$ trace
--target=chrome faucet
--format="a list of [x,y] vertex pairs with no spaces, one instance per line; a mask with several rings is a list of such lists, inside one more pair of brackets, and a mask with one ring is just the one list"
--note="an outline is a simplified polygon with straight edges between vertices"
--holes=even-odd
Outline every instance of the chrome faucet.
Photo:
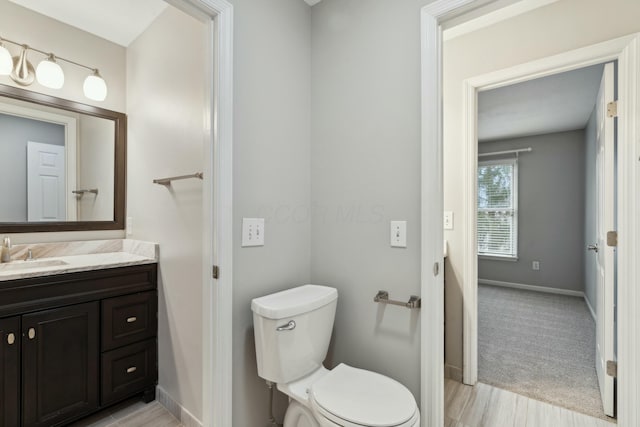
[[34,259],[32,251],[33,250],[29,248],[25,257],[25,261],[33,261]]
[[0,262],[5,263],[7,263],[11,261],[11,247],[12,249],[11,241],[9,237],[5,237],[3,240],[2,248],[1,249]]

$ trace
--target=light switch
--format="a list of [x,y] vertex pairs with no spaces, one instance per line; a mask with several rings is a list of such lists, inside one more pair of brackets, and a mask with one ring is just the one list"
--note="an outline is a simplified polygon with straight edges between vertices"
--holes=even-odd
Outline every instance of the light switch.
[[264,239],[265,225],[264,218],[243,218],[242,229],[242,247],[260,246],[264,246]]
[[391,247],[398,247],[407,248],[407,221],[391,221],[390,232],[390,241]]
[[444,216],[443,221],[445,230],[453,230],[453,212],[451,211],[444,211]]

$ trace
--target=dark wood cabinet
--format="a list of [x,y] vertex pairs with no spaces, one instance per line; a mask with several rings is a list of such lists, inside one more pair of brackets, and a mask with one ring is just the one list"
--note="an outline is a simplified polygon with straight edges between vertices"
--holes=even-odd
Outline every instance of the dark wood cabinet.
[[138,394],[146,401],[154,398],[157,381],[157,267],[154,263],[140,266],[127,267],[0,282],[0,427],[47,427],[62,426],[100,409]]
[[18,316],[10,318],[0,319],[0,427],[14,427],[19,425],[20,415],[20,320]]
[[22,317],[22,417],[24,427],[42,427],[54,425],[62,421],[89,413],[98,408],[99,350],[98,344],[99,322],[99,302],[92,302],[28,314]]

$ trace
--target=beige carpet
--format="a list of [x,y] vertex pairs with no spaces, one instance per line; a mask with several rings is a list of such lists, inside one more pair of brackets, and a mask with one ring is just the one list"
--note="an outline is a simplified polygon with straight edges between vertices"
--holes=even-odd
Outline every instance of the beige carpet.
[[604,415],[595,371],[595,324],[583,298],[482,285],[478,285],[478,328],[479,381],[542,401],[606,420],[612,420]]

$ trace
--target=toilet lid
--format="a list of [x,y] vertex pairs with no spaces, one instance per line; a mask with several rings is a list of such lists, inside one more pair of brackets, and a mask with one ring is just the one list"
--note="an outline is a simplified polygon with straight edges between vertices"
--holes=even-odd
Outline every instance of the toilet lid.
[[418,410],[414,397],[408,389],[397,381],[377,373],[351,367],[344,364],[340,364],[311,386],[310,395],[314,404],[328,417],[332,415],[348,422],[363,426],[380,427],[400,426],[410,420]]

